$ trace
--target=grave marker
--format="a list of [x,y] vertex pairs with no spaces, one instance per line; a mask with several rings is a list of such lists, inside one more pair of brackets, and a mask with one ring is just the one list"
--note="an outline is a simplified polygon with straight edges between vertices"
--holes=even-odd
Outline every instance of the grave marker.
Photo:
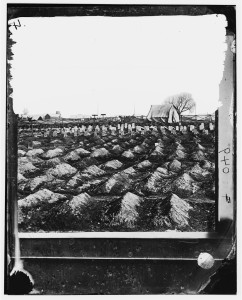
[[210,131],[213,131],[214,129],[214,125],[211,123],[209,123],[209,127]]
[[204,130],[204,123],[201,123],[199,127],[199,130]]
[[196,128],[195,127],[194,125],[190,125],[190,131],[192,131]]

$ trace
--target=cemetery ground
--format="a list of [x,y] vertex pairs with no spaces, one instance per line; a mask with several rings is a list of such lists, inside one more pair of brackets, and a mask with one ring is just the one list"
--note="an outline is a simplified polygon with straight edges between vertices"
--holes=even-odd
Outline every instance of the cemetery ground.
[[86,131],[76,134],[69,132],[65,134],[59,132],[55,134],[42,134],[39,130],[35,133],[25,130],[19,130],[18,141],[18,184],[19,230],[23,232],[44,232],[55,231],[59,232],[82,231],[166,231],[171,230],[212,232],[215,228],[215,135],[214,130],[197,129],[183,131],[156,126],[157,128],[148,128],[143,131],[133,129],[127,130]]

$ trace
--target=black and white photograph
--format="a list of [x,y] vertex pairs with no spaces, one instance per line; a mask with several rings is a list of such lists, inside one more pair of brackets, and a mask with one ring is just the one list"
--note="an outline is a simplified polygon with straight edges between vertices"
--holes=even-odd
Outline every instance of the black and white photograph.
[[[223,64],[225,57],[225,31],[226,21],[224,16],[208,15],[196,17],[184,16],[109,18],[98,17],[20,18],[11,20],[18,28],[10,26],[13,53],[11,85],[13,89],[14,111],[19,115],[18,124],[18,191],[19,225],[21,231],[163,231],[169,230],[188,231],[215,231],[215,142],[216,136],[215,113],[219,104],[219,84],[223,75]],[[190,36],[195,30],[196,36]]]
[[[132,246],[137,250],[107,250],[111,259],[116,252],[118,257],[161,257],[163,252],[168,260],[175,255],[174,262],[180,257],[195,262],[196,267],[210,272],[208,278],[219,268],[223,259],[233,252],[235,217],[235,110],[236,106],[235,77],[235,6],[224,6],[100,5],[16,5],[12,4],[8,6],[7,33],[7,120],[8,124],[7,143],[7,217],[8,268],[14,263],[8,287],[12,293],[15,285],[17,294],[161,294],[185,294],[210,293],[204,282],[206,274],[196,276],[193,283],[179,279],[176,287],[167,281],[160,290],[156,281],[146,288],[139,282],[116,287],[115,291],[108,284],[100,290],[100,285],[82,287],[79,281],[68,287],[68,282],[62,284],[60,288],[44,285],[44,269],[50,266],[37,267],[42,278],[40,283],[35,286],[31,275],[23,271],[23,260],[20,254],[38,256],[43,249],[43,256],[53,257],[61,251],[60,256],[85,256],[88,247],[73,244],[73,254],[70,250],[56,250],[58,240],[60,249],[68,239],[93,239],[93,249],[105,238],[124,239],[138,243],[137,238],[145,239],[146,246]],[[169,244],[166,251],[152,249],[162,238]],[[18,280],[24,282],[23,274],[29,278],[27,293],[21,290]],[[33,277],[37,281],[34,265],[29,262]],[[100,250],[90,252],[96,258]],[[177,244],[180,239],[188,239],[182,244]],[[222,235],[226,246],[219,242]],[[82,254],[78,253],[77,247],[82,247]],[[109,239],[102,246],[108,248]],[[149,253],[148,240],[153,254]],[[183,271],[180,266],[177,276]],[[204,245],[201,249],[198,240]]]

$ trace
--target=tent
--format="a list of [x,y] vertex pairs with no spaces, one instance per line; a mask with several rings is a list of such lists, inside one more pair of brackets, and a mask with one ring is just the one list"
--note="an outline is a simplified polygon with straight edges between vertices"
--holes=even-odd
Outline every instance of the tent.
[[173,106],[172,104],[166,104],[164,105],[151,105],[151,107],[147,116],[147,119],[151,121],[153,120],[154,121],[166,123],[178,123],[179,121],[179,116],[176,110]]
[[172,104],[169,111],[168,122],[169,123],[179,123],[180,119],[179,115],[178,115],[177,111]]

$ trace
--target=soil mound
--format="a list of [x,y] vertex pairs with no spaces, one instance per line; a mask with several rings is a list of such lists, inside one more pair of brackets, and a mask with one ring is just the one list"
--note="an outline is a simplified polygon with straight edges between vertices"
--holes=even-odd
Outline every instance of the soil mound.
[[52,144],[62,144],[62,141],[57,139],[53,140],[49,143]]
[[103,165],[104,169],[111,170],[115,170],[119,169],[124,165],[118,160],[112,160],[110,161],[109,161]]
[[178,142],[176,142],[176,150],[185,151],[185,148]]
[[214,163],[207,160],[203,160],[205,161],[201,161],[200,164],[203,169],[208,170],[212,172],[216,171],[215,170],[215,165]]
[[173,185],[174,191],[178,196],[183,197],[187,197],[191,195],[196,192],[199,188],[199,185],[191,178],[189,174],[185,173],[182,175],[173,182]]
[[90,155],[90,152],[82,148],[78,148],[74,151],[81,157],[86,157]]
[[74,188],[78,186],[81,182],[81,177],[79,172],[78,172],[66,183],[68,184],[66,184],[68,188],[71,187],[69,188]]
[[164,151],[164,149],[158,145],[159,146],[156,146],[155,150],[151,153],[150,158],[153,159],[160,159],[160,158],[165,156]]
[[141,154],[146,152],[146,150],[144,146],[142,146],[138,145],[134,147],[133,152],[137,154]]
[[158,146],[161,148],[165,148],[165,145],[162,139],[158,139],[157,143],[157,147]]
[[66,161],[75,162],[79,160],[80,158],[80,157],[77,153],[76,151],[72,151],[70,152],[63,157],[64,160]]
[[122,158],[123,157],[127,159],[134,159],[135,157],[135,156],[131,150],[126,150],[128,151],[124,151],[122,154]]
[[26,151],[19,149],[18,152],[18,157],[22,157],[25,156],[26,152]]
[[33,165],[38,167],[40,165],[44,162],[43,160],[36,156],[29,156],[27,157],[21,157],[18,159],[18,163],[19,165],[23,164],[32,163]]
[[156,170],[156,172],[160,173],[161,177],[166,178],[169,176],[169,173],[167,169],[163,167],[158,167]]
[[88,202],[89,200],[90,202],[91,196],[89,194],[85,193],[82,193],[78,195],[73,197],[72,200],[69,201],[68,204],[70,207],[73,213],[75,214],[79,212],[80,212],[81,208],[85,206]]
[[119,143],[118,139],[112,139],[111,143],[114,145]]
[[98,163],[98,162],[95,158],[91,157],[87,157],[85,158],[79,163],[79,167],[81,170],[86,168],[92,165],[97,165]]
[[203,152],[204,151],[199,150],[197,151],[196,152],[192,154],[192,157],[194,161],[201,161],[205,160],[205,156]]
[[82,179],[92,179],[90,178],[101,176],[105,174],[105,171],[104,171],[95,165],[91,165],[93,166],[90,166],[84,170],[82,170],[84,171],[80,174]]
[[61,178],[65,177],[69,177],[73,175],[77,172],[77,169],[66,163],[62,163],[53,168],[49,169],[46,173],[46,175],[51,175],[55,177]]
[[92,152],[90,156],[96,158],[105,158],[109,156],[110,154],[108,150],[104,148],[99,148],[101,149],[97,149]]
[[39,141],[32,141],[32,143],[33,147],[37,147],[41,145],[41,142]]
[[186,154],[183,150],[175,150],[175,152],[168,158],[171,159],[176,158],[181,160],[186,158],[187,155]]
[[49,150],[45,153],[42,155],[42,157],[47,159],[50,158],[55,158],[53,157],[61,156],[63,154],[63,150],[59,148],[57,148],[55,149]]
[[146,186],[149,192],[155,193],[160,192],[165,182],[164,179],[165,179],[170,176],[169,175],[168,171],[164,168],[159,167],[152,173],[147,182]]
[[53,176],[49,175],[41,175],[43,176],[38,176],[28,181],[28,182],[25,186],[25,190],[30,190],[32,192],[44,185],[44,184],[53,180],[54,178]]
[[114,147],[113,145],[112,152],[113,153],[117,155],[121,154],[124,150],[120,145],[115,145]]
[[128,191],[132,184],[132,181],[130,177],[131,176],[126,173],[123,172],[119,173],[118,173],[109,178],[107,182],[105,183],[103,188],[104,192],[104,193],[118,195]]
[[167,197],[168,198],[163,199],[158,203],[157,208],[157,212],[153,220],[153,222],[154,226],[160,230],[170,230],[183,229],[187,228],[188,225],[189,227],[189,212],[192,208],[186,201],[180,198],[176,195],[172,194]]
[[25,175],[29,175],[33,174],[38,171],[39,171],[39,168],[35,167],[31,162],[26,162],[28,163],[20,163],[18,166],[18,170],[20,174]]
[[171,208],[169,213],[169,217],[170,217],[173,223],[175,223],[176,227],[179,228],[183,228],[187,226],[189,226],[189,210],[193,209],[192,208],[185,200],[183,200],[176,195],[174,194],[173,193],[170,199]]
[[195,149],[198,150],[204,151],[205,149],[206,148],[201,145],[202,144],[196,143]]
[[129,228],[133,228],[135,225],[136,220],[137,220],[139,215],[137,209],[140,205],[140,204],[143,200],[143,199],[136,195],[132,193],[128,192],[129,193],[126,193],[121,202],[121,206],[120,211],[116,217],[116,219],[119,223],[124,224]]
[[144,169],[148,168],[152,166],[152,164],[149,160],[145,160],[141,162],[137,165],[138,170],[139,169]]
[[18,173],[18,178],[17,176],[18,185],[19,183],[23,183],[27,181],[29,181],[20,173]]
[[204,181],[211,180],[212,178],[212,177],[211,173],[206,170],[205,170],[198,165],[200,164],[196,164],[190,171],[189,173],[193,179],[197,180],[198,181]]
[[[45,182],[44,185],[45,188],[57,193],[59,192],[61,193],[66,192],[67,184],[66,186],[66,181],[61,179],[55,178],[53,180]],[[67,191],[68,193],[68,190]]]
[[181,169],[181,162],[179,160],[175,159],[173,161],[169,163],[168,167],[170,171],[175,172],[179,172]]
[[96,192],[100,190],[102,194],[102,188],[98,188],[103,184],[103,182],[107,180],[108,179],[103,177],[101,178],[97,178],[89,180],[81,185],[77,187],[76,191],[79,193],[87,192],[91,193],[95,191],[95,195],[96,194],[98,193]]
[[26,156],[33,156],[42,155],[44,153],[43,149],[31,149],[33,150],[29,150],[26,154]]
[[[18,145],[18,150],[22,150],[26,152],[28,151],[28,149],[25,145],[19,144]],[[20,143],[21,143],[21,142],[20,141]]]
[[57,165],[61,164],[61,162],[62,162],[60,158],[56,157],[54,158],[49,159],[44,162],[44,166],[49,167],[55,167]]
[[44,202],[51,203],[53,203],[62,199],[66,199],[66,196],[56,193],[53,192],[47,189],[41,189],[35,193],[30,195],[23,199],[19,200],[18,199],[18,204],[19,208],[26,207],[32,207],[40,204]]

